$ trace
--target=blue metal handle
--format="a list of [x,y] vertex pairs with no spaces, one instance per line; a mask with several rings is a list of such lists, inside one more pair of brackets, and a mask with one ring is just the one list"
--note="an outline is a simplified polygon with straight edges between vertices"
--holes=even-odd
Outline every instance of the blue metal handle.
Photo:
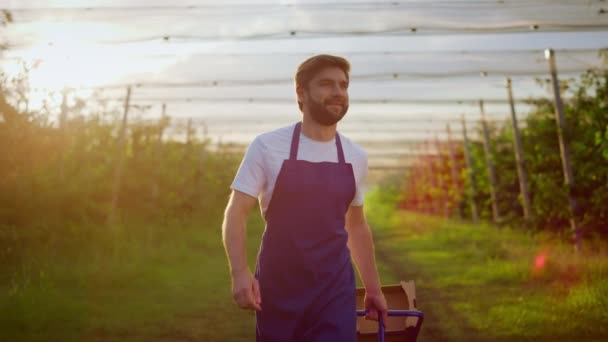
[[[418,318],[416,326],[414,327],[415,331],[415,336],[418,336],[419,331],[424,319],[424,315],[422,312],[413,310],[388,310],[387,313],[388,316],[413,317],[417,317]],[[385,328],[382,316],[380,313],[378,316],[378,322],[379,326],[378,331],[378,342],[385,342]],[[358,316],[364,316],[367,314],[367,310],[357,310],[356,312]]]

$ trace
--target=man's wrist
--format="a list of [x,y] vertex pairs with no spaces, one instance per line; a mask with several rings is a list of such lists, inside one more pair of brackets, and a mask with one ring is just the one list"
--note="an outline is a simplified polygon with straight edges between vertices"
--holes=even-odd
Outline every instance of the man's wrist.
[[231,270],[231,274],[233,278],[243,274],[243,273],[248,272],[249,272],[249,267],[246,265],[238,267],[233,267]]
[[378,295],[382,294],[382,291],[380,286],[378,285],[379,286],[374,286],[366,287],[365,290],[367,295]]

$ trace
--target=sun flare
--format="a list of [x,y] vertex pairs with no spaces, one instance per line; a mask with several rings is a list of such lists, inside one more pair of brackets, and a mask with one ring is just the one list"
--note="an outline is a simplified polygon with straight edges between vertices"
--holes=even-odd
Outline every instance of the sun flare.
[[53,100],[53,94],[61,93],[66,88],[83,94],[91,89],[127,83],[128,76],[138,72],[152,74],[157,70],[156,65],[151,64],[149,60],[141,59],[142,51],[136,47],[103,43],[108,41],[111,37],[119,36],[123,29],[117,25],[104,25],[92,22],[81,22],[74,24],[42,20],[29,24],[28,28],[18,32],[23,38],[21,44],[9,49],[1,62],[0,68],[9,79],[26,76],[30,90],[28,98],[30,108],[40,107],[45,100]]

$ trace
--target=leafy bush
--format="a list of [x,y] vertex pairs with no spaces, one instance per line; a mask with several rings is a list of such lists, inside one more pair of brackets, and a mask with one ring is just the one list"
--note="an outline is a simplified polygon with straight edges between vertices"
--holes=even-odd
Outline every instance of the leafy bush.
[[208,141],[191,140],[184,142],[162,139],[162,133],[169,123],[168,117],[155,122],[133,122],[128,126],[126,143],[121,147],[119,141],[120,112],[116,111],[83,114],[82,102],[72,109],[70,117],[61,127],[51,124],[48,115],[39,113],[24,113],[6,100],[7,92],[0,86],[0,258],[5,260],[18,257],[20,249],[74,237],[77,241],[91,234],[84,227],[98,227],[106,224],[112,204],[117,165],[122,152],[124,156],[120,189],[115,213],[116,223],[133,221],[142,223],[149,222],[160,223],[178,220],[200,219],[207,221],[221,216],[229,194],[229,185],[236,170],[240,156],[220,147],[217,151],[211,151]]
[[[531,222],[523,222],[520,191],[513,149],[513,133],[509,121],[500,127],[490,125],[492,154],[497,175],[498,206],[504,222],[532,228],[564,233],[569,229],[569,218],[573,214],[581,226],[584,235],[600,235],[608,238],[608,127],[608,72],[590,71],[581,76],[569,89],[568,100],[564,102],[566,129],[564,134],[569,143],[571,164],[574,176],[574,185],[570,188],[565,187],[553,103],[545,100],[530,100],[534,108],[525,118],[525,125],[520,126],[526,172],[528,179],[532,210]],[[480,142],[471,142],[475,193],[473,198],[468,195],[469,181],[464,163],[462,146],[454,146],[459,176],[455,186],[450,173],[450,159],[446,151],[437,160],[427,159],[414,166],[413,170],[406,176],[403,207],[413,210],[424,210],[439,215],[441,211],[427,209],[432,201],[441,201],[447,192],[452,215],[462,211],[466,217],[470,217],[470,200],[475,201],[479,209],[481,218],[491,219],[490,185],[487,175],[484,151]],[[437,184],[428,179],[428,166],[432,163],[443,167],[435,168],[443,179],[444,189],[438,189]],[[574,213],[570,212],[567,202],[567,194],[572,195],[576,203]],[[447,145],[442,148],[447,151]]]

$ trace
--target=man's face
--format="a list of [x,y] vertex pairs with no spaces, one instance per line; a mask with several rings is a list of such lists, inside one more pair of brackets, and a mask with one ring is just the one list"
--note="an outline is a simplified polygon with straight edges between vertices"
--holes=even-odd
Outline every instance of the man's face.
[[307,87],[298,90],[298,95],[303,106],[304,111],[309,113],[314,121],[322,125],[331,126],[335,124],[343,118],[347,111],[349,106],[348,95],[348,88],[349,82],[344,72],[339,67],[329,67],[324,69],[312,78]]

